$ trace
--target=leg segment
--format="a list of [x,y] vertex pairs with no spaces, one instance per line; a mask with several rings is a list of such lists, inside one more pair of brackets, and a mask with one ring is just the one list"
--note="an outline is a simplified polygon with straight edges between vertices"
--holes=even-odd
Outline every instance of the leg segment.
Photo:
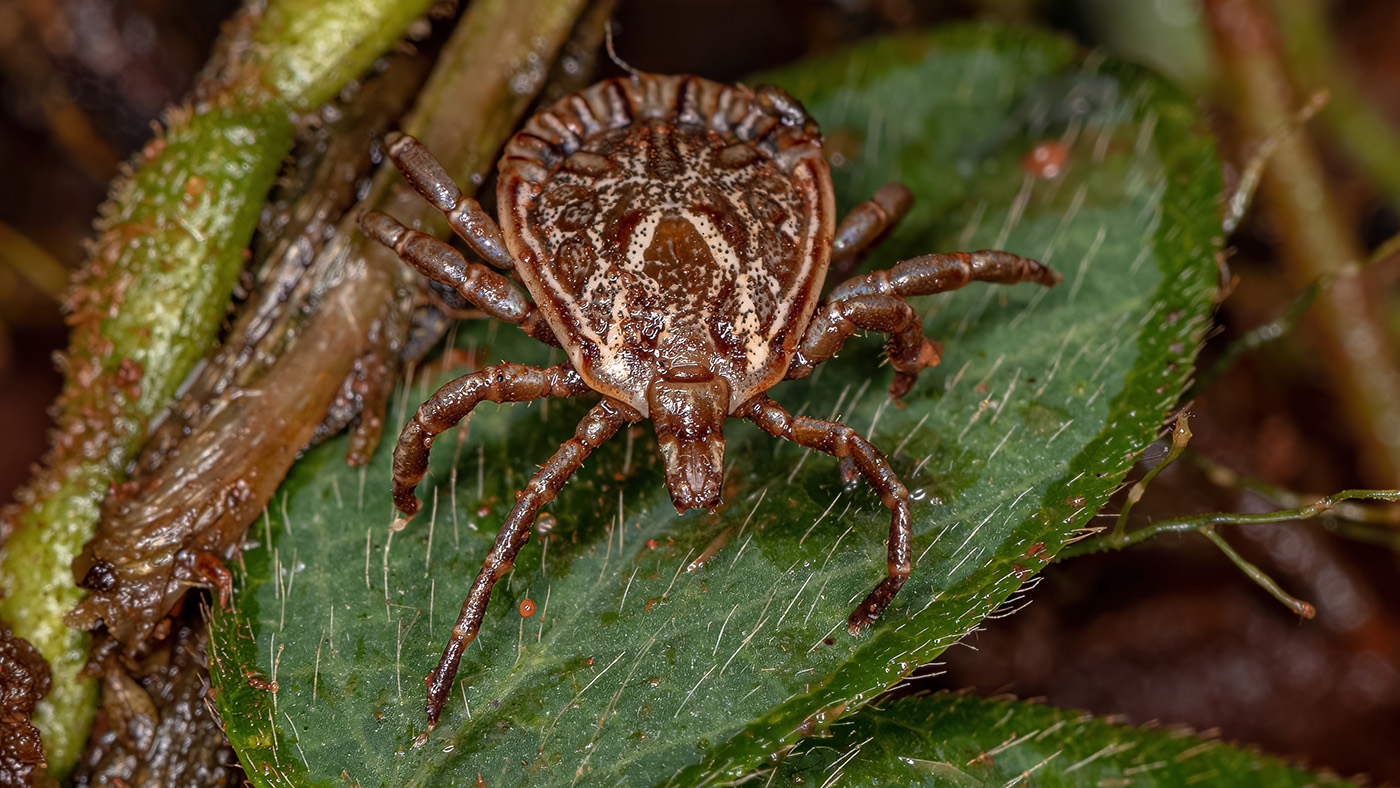
[[1064,279],[1058,272],[1035,260],[999,250],[983,250],[969,253],[934,254],[922,255],[899,263],[891,268],[854,277],[836,286],[828,297],[829,302],[854,295],[875,294],[890,294],[906,297],[956,290],[974,281],[1004,284],[1030,282],[1050,287]]
[[504,362],[458,378],[443,386],[422,404],[412,419],[404,426],[395,449],[393,461],[393,498],[395,506],[407,517],[411,517],[422,507],[414,492],[427,470],[430,449],[436,436],[460,423],[481,401],[504,402],[530,401],[541,398],[577,396],[590,390],[579,375],[567,364],[542,369]]
[[849,276],[862,255],[881,237],[901,220],[911,207],[914,196],[901,182],[891,182],[878,189],[871,199],[857,206],[842,219],[835,232],[831,260],[833,278],[842,279]]
[[890,387],[890,396],[900,398],[912,387],[919,371],[926,367],[936,365],[941,358],[942,345],[924,338],[920,316],[909,304],[895,295],[872,295],[857,296],[829,302],[817,312],[788,371],[788,378],[806,377],[818,363],[835,354],[857,329],[889,333],[888,356],[897,374]]
[[465,196],[435,157],[416,138],[403,134],[391,134],[386,139],[388,155],[410,184],[426,199],[445,215],[451,227],[475,252],[492,265],[504,269],[512,268],[513,264],[499,227],[474,199]]
[[880,496],[882,504],[891,510],[891,522],[889,535],[887,575],[853,612],[848,619],[848,630],[855,635],[881,615],[907,579],[911,570],[911,518],[908,492],[881,453],[865,438],[846,425],[802,416],[794,417],[785,408],[761,394],[742,409],[739,413],[770,434],[842,459],[850,458],[856,469],[871,485]]
[[557,340],[542,315],[508,278],[478,263],[469,262],[453,247],[423,232],[409,228],[384,213],[371,211],[361,215],[360,226],[366,234],[393,250],[402,260],[436,283],[451,288],[487,315],[501,321],[520,325],[526,333],[548,344],[557,345]]
[[889,356],[897,374],[890,390],[893,397],[906,393],[920,370],[937,363],[941,355],[941,346],[923,337],[916,312],[902,300],[907,297],[956,290],[975,280],[1003,284],[1030,282],[1050,287],[1061,281],[1063,276],[1040,262],[1002,251],[980,251],[969,253],[923,255],[897,264],[892,268],[854,277],[835,287],[814,317],[789,369],[788,378],[805,377],[818,364],[833,356],[856,328],[890,333]]
[[574,437],[565,443],[531,480],[500,528],[496,540],[471,588],[438,666],[426,677],[427,691],[426,708],[431,728],[436,726],[441,712],[448,699],[463,651],[477,636],[496,581],[511,569],[514,559],[527,541],[538,510],[552,499],[578,469],[589,454],[610,437],[625,423],[641,417],[620,404],[606,400],[593,407],[577,427]]

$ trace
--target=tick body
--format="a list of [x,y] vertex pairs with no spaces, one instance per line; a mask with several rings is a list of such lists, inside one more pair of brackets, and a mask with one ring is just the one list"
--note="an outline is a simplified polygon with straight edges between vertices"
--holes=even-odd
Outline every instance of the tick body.
[[908,210],[912,197],[902,184],[888,184],[838,224],[819,128],[797,101],[778,88],[725,85],[690,76],[641,75],[603,81],[536,114],[508,143],[498,169],[499,227],[474,200],[463,196],[433,157],[410,136],[390,139],[389,155],[412,185],[447,216],[453,229],[485,263],[469,261],[451,247],[377,212],[364,215],[362,227],[424,275],[455,290],[480,310],[566,352],[569,361],[546,369],[503,363],[451,381],[425,402],[400,434],[393,462],[394,504],[409,518],[422,507],[415,495],[434,437],[459,423],[482,401],[506,402],[595,394],[601,399],[519,495],[469,593],[440,663],[427,677],[429,722],[435,727],[452,685],[463,649],[477,636],[494,583],[510,569],[540,508],[551,500],[590,453],[627,423],[650,418],[655,428],[672,500],[679,511],[720,504],[725,419],[746,418],[768,433],[840,458],[844,471],[865,477],[891,512],[887,575],[850,615],[847,628],[856,636],[884,611],[910,572],[911,519],[908,493],[880,451],[846,425],[791,414],[764,393],[782,379],[805,377],[858,330],[886,333],[894,398],[906,393],[922,368],[938,363],[942,346],[924,337],[918,314],[903,298],[956,289],[971,281],[1057,283],[1061,276],[1038,262],[1000,251],[926,255],[847,280],[820,299],[829,266],[845,271]]

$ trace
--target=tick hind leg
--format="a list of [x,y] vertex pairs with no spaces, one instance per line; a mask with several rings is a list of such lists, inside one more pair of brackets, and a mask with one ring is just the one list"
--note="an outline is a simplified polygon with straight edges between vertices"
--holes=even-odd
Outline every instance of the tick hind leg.
[[856,636],[883,613],[910,575],[912,527],[908,492],[885,458],[868,440],[847,425],[800,416],[795,417],[780,405],[765,396],[760,396],[746,406],[740,414],[770,434],[851,462],[856,470],[869,482],[891,514],[888,548],[887,576],[866,597],[848,618],[848,630]]
[[562,446],[518,495],[517,503],[507,516],[465,600],[449,641],[436,668],[426,677],[427,691],[426,709],[431,729],[437,725],[442,710],[448,699],[463,651],[477,637],[495,582],[511,569],[514,560],[529,538],[531,527],[540,508],[553,499],[571,476],[577,471],[589,454],[615,433],[623,424],[637,419],[640,415],[616,403],[606,400],[594,406],[579,424],[573,437]]
[[933,254],[913,258],[886,269],[854,277],[835,287],[813,317],[788,373],[788,378],[804,378],[818,364],[832,357],[855,330],[871,330],[889,334],[888,355],[897,374],[889,389],[895,399],[906,394],[923,368],[937,364],[941,357],[941,345],[924,337],[919,314],[903,300],[907,297],[956,290],[973,281],[1003,284],[1030,282],[1050,287],[1062,280],[1061,274],[1037,261],[1002,251],[981,251],[969,253]]
[[866,252],[907,214],[913,202],[912,193],[900,182],[891,182],[878,189],[870,199],[856,206],[842,219],[835,232],[830,263],[830,278],[839,280],[847,277],[853,272]]
[[568,363],[546,368],[538,368],[504,362],[455,379],[436,391],[417,411],[401,432],[393,457],[393,501],[398,510],[410,519],[422,506],[415,494],[415,488],[427,471],[430,449],[436,436],[455,426],[467,417],[481,401],[518,402],[550,397],[577,396],[590,390],[575,370]]

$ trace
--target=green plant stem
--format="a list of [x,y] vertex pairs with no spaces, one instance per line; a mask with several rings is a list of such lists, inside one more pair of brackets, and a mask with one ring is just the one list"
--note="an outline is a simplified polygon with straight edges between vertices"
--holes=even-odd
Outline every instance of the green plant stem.
[[[1187,402],[1206,389],[1227,372],[1243,354],[1288,335],[1299,322],[1319,296],[1330,288],[1335,280],[1334,276],[1326,275],[1320,279],[1311,283],[1290,302],[1279,317],[1247,332],[1230,343],[1207,371],[1197,376],[1196,380],[1181,398]],[[1400,252],[1400,234],[1396,234],[1377,247],[1366,262],[1367,267]]]
[[[1327,529],[1343,538],[1384,547],[1400,553],[1400,506],[1367,506],[1344,500],[1321,516]],[[1262,496],[1281,507],[1300,508],[1317,497],[1278,487],[1258,479],[1240,474],[1203,456],[1194,454],[1190,457],[1193,464],[1203,470],[1211,481],[1219,486],[1247,490]]]
[[[1279,487],[1256,478],[1243,475],[1201,455],[1193,453],[1190,458],[1191,462],[1205,472],[1210,480],[1219,486],[1243,489],[1259,494],[1281,507],[1300,508],[1318,499],[1318,495],[1310,495]],[[1393,532],[1395,526],[1400,526],[1400,507],[1374,507],[1348,502],[1340,502],[1323,516],[1356,523],[1389,526]]]
[[1219,525],[1270,524],[1312,518],[1335,509],[1346,501],[1357,500],[1400,501],[1400,490],[1345,490],[1294,508],[1259,514],[1212,513],[1160,521],[1124,534],[1118,528],[1108,536],[1088,539],[1066,547],[1056,557],[1057,561],[1113,549],[1121,549],[1162,534],[1197,532],[1211,541],[1252,580],[1296,613],[1306,618],[1312,618],[1315,613],[1313,606],[1288,594],[1272,578],[1234,551],[1214,529]]
[[8,533],[0,566],[0,616],[42,652],[53,668],[53,689],[36,709],[35,722],[43,734],[51,775],[62,776],[74,766],[95,712],[96,684],[77,675],[87,656],[87,635],[65,627],[62,616],[84,595],[72,579],[71,561],[94,531],[101,499],[145,440],[148,427],[211,344],[222,321],[265,196],[294,137],[294,113],[310,109],[337,92],[345,80],[367,67],[429,4],[428,0],[329,0],[274,0],[236,56],[216,82],[199,86],[196,104],[168,112],[166,131],[137,154],[134,172],[118,181],[103,211],[94,252],[68,295],[72,333],[62,365],[65,376],[53,446],[37,476],[17,496],[19,504],[0,515],[0,533]]
[[1220,525],[1269,524],[1298,520],[1310,519],[1333,509],[1342,502],[1353,500],[1400,501],[1400,490],[1380,490],[1355,489],[1345,490],[1298,507],[1258,514],[1228,513],[1210,513],[1171,519],[1150,524],[1125,534],[1120,538],[1105,537],[1090,539],[1068,546],[1057,555],[1058,560],[1115,549],[1121,549],[1162,534],[1189,532]]
[[[1364,476],[1378,486],[1400,486],[1400,360],[1360,271],[1365,255],[1332,194],[1317,154],[1303,129],[1280,140],[1262,180],[1261,193],[1283,238],[1280,250],[1288,275],[1300,289],[1327,276],[1336,277],[1333,286],[1319,298],[1311,312],[1310,327],[1340,411],[1362,455]],[[1204,5],[1222,75],[1242,138],[1250,145],[1259,145],[1294,118],[1296,101],[1272,20],[1259,0],[1208,0]]]
[[1235,339],[1203,374],[1199,375],[1182,399],[1188,401],[1206,389],[1232,368],[1242,355],[1263,345],[1287,335],[1297,324],[1312,306],[1319,296],[1331,286],[1335,278],[1329,275],[1304,288],[1287,306],[1279,317],[1255,328]]
[[1189,426],[1189,413],[1183,412],[1178,415],[1173,428],[1171,445],[1163,458],[1138,481],[1130,489],[1125,503],[1120,512],[1112,534],[1112,538],[1122,539],[1130,511],[1140,499],[1157,474],[1176,460],[1186,448],[1192,436]]
[[55,300],[60,299],[68,278],[68,270],[41,247],[7,224],[0,222],[0,262],[26,280],[43,294]]
[[1314,618],[1316,611],[1312,605],[1289,594],[1266,573],[1244,558],[1236,551],[1217,533],[1213,527],[1208,526],[1200,529],[1200,533],[1214,544],[1253,581],[1267,591],[1279,601],[1295,613],[1306,619]]
[[1221,226],[1227,234],[1232,234],[1238,227],[1252,204],[1265,168],[1282,141],[1299,130],[1313,118],[1330,99],[1330,92],[1319,90],[1281,127],[1277,129],[1267,138],[1260,142],[1244,168],[1233,193],[1228,200],[1226,214]]
[[410,23],[423,16],[434,3],[429,0],[274,0],[268,6],[254,35],[255,45],[267,48],[262,80],[272,91],[270,96],[297,112],[310,111],[336,96],[347,83],[361,74],[403,36]]

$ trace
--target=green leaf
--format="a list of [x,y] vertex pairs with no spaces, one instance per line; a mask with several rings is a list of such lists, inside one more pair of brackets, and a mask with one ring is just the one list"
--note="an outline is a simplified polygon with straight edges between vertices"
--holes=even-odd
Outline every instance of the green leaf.
[[805,739],[780,767],[772,785],[901,785],[916,788],[978,788],[982,786],[1031,785],[1047,788],[1062,786],[1128,786],[1265,785],[1280,788],[1352,783],[1288,766],[1281,761],[1176,730],[1132,728],[1079,711],[1060,709],[1014,700],[993,700],[945,693],[869,706],[832,727],[831,737]]
[[[426,741],[422,678],[437,661],[460,602],[515,494],[586,412],[586,401],[479,408],[469,432],[438,439],[430,476],[420,490],[429,506],[405,531],[391,535],[387,450],[364,471],[344,468],[339,441],[310,452],[294,470],[249,551],[233,610],[215,616],[212,660],[220,714],[252,777],[260,783],[324,784],[343,775],[361,785],[451,785],[483,777],[488,785],[695,785],[743,777],[806,734],[864,703],[976,627],[1087,522],[1150,440],[1188,375],[1214,292],[1219,170],[1188,98],[1141,70],[1102,60],[1080,61],[1071,42],[1039,32],[977,27],[870,44],[770,76],[806,102],[826,131],[840,200],[849,208],[889,178],[903,178],[920,202],[869,264],[882,266],[917,252],[998,247],[1047,259],[1068,277],[1058,289],[978,286],[918,301],[930,336],[947,342],[943,366],[925,373],[902,407],[889,404],[879,338],[857,338],[806,381],[782,383],[771,393],[794,411],[840,418],[871,435],[915,494],[915,573],[884,617],[860,640],[845,633],[846,615],[884,573],[888,514],[868,487],[843,488],[835,461],[730,422],[724,508],[678,516],[669,502],[649,425],[642,424],[601,448],[549,508],[554,530],[528,545],[494,594],[482,635],[464,654],[458,693]],[[563,358],[508,329],[463,323],[462,343],[491,358],[546,364]],[[1042,140],[1064,140],[1069,154],[1059,178],[1037,179],[1021,158]],[[431,389],[421,384],[399,402],[413,408]],[[537,607],[529,619],[517,612],[526,597]]]

